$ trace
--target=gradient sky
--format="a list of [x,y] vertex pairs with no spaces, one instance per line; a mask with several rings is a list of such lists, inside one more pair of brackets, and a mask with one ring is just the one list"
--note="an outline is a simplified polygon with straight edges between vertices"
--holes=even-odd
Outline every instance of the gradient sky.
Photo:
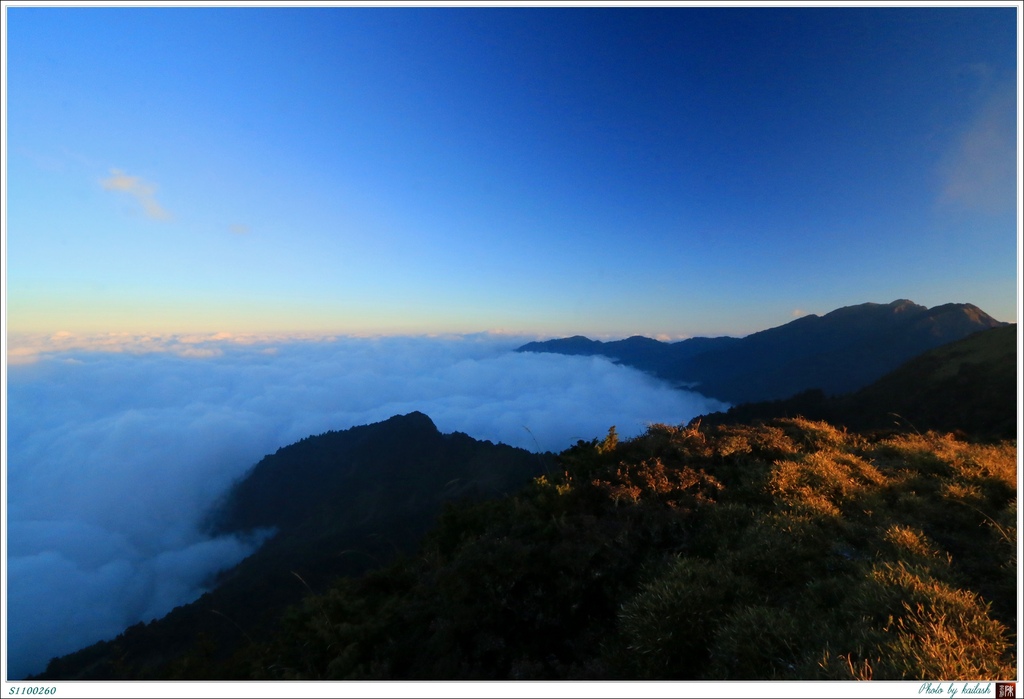
[[1002,321],[1017,318],[1018,8],[957,8],[138,8],[6,7],[6,304],[8,332],[274,332],[407,333],[504,331],[593,337],[741,335],[846,305],[908,298],[924,305],[971,301]]

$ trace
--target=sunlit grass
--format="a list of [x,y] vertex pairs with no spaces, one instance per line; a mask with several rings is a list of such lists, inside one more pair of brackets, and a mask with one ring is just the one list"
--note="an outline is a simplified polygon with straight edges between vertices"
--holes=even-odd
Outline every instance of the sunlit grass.
[[280,643],[293,654],[296,644],[311,644],[325,657],[315,663],[315,677],[452,677],[704,679],[909,679],[966,680],[1015,677],[1015,649],[1011,634],[1016,594],[1016,445],[979,445],[932,433],[872,438],[837,429],[826,423],[794,419],[762,425],[709,428],[655,425],[636,439],[620,441],[613,429],[605,439],[583,442],[561,454],[562,473],[539,478],[515,498],[448,510],[417,563],[378,574],[404,580],[384,602],[367,582],[347,582],[323,599],[341,618],[326,637],[320,608],[307,603],[304,623],[312,628]]

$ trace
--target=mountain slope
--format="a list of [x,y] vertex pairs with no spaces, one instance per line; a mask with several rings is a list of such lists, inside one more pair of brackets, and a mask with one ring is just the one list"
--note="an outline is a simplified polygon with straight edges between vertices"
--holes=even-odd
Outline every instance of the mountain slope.
[[680,364],[701,354],[730,348],[743,341],[739,338],[727,337],[708,338],[702,337],[694,338],[674,343],[668,343],[640,336],[634,336],[627,339],[607,342],[592,340],[582,336],[574,336],[570,338],[531,342],[519,347],[516,351],[590,356],[599,355],[614,359],[623,364],[635,367],[669,380],[687,381],[680,372],[686,373]]
[[[983,446],[932,433],[864,436],[835,429],[825,423],[790,418],[753,426],[654,426],[636,439],[581,442],[559,455],[559,467],[509,497],[448,506],[416,552],[358,577],[340,577],[323,593],[310,595],[272,625],[254,630],[228,663],[216,656],[216,645],[200,638],[175,656],[164,649],[164,677],[266,680],[851,680],[1013,680],[1016,669],[1016,447],[1012,441]],[[124,634],[106,654],[123,678],[140,677],[138,649],[151,641],[151,628]]]
[[735,404],[786,398],[807,389],[819,389],[830,395],[858,390],[922,352],[962,338],[974,332],[1004,325],[971,304],[947,304],[929,309],[904,299],[887,304],[868,303],[841,308],[822,316],[812,315],[741,338],[694,338],[675,343],[663,343],[643,337],[605,343],[578,338],[529,343],[518,351],[578,354],[602,354],[674,382],[691,384],[701,394]]
[[700,416],[704,424],[736,424],[768,419],[801,416],[859,430],[891,429],[895,428],[959,432],[976,439],[1013,439],[1017,428],[1017,326],[1013,324],[980,332],[929,351],[912,359],[868,386],[850,394],[829,397],[819,390],[807,391],[784,400],[742,404],[722,413]]
[[416,556],[358,579],[339,580],[328,593],[308,599],[282,629],[253,651],[268,669],[257,676],[266,679],[371,680],[779,680],[872,679],[882,680],[1013,679],[1017,667],[1012,631],[1016,625],[1016,445],[977,445],[934,434],[868,438],[804,420],[780,420],[766,425],[714,428],[655,425],[639,438],[578,444],[560,455],[561,474],[538,480],[513,497],[447,510]]
[[395,511],[414,512],[424,509],[429,501],[497,493],[526,479],[537,467],[537,456],[520,449],[475,440],[462,433],[441,434],[428,416],[415,412],[377,423],[309,437],[266,456],[233,487],[210,521],[213,534],[239,532],[264,527],[276,527],[288,532],[326,515],[335,521],[340,515],[353,523],[365,524],[394,516]]
[[873,426],[872,421],[882,407],[903,417],[919,430],[959,431],[995,438],[1012,439],[1016,434],[1018,419],[1016,408],[1018,370],[1017,325],[1013,324],[973,334],[962,340],[938,348],[916,358],[849,398],[843,406],[846,411],[861,417],[859,423],[855,417],[850,421],[863,427]]
[[499,495],[516,489],[547,469],[552,457],[475,439],[461,433],[441,434],[426,414],[413,413],[377,423],[309,437],[265,457],[236,483],[208,520],[211,533],[243,533],[256,528],[273,528],[277,532],[251,556],[219,577],[214,588],[195,602],[177,608],[161,620],[133,626],[115,640],[100,643],[52,661],[40,678],[57,679],[247,677],[251,668],[234,662],[235,654],[248,643],[275,628],[284,609],[312,590],[320,590],[339,575],[356,575],[389,561],[396,553],[411,550],[430,527],[445,502]]

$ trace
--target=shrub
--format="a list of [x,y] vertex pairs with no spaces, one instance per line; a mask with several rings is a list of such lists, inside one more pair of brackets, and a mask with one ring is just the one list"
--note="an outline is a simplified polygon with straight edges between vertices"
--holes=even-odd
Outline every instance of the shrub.
[[736,598],[742,594],[743,582],[728,569],[716,562],[693,558],[680,558],[662,575],[645,585],[635,597],[622,606],[618,616],[620,635],[624,646],[626,667],[632,676],[647,679],[693,679],[701,676],[707,664],[711,639]]
[[850,648],[859,659],[868,660],[874,679],[913,679],[972,680],[1015,676],[1007,627],[989,616],[989,606],[972,591],[955,588],[934,578],[926,569],[901,562],[878,564],[850,598],[850,611],[862,622],[852,637],[860,647]]
[[741,607],[726,616],[714,636],[710,651],[711,664],[707,675],[713,679],[745,680],[762,679],[786,679],[795,677],[802,652],[801,645],[805,632],[798,620],[791,612],[784,609],[759,605]]

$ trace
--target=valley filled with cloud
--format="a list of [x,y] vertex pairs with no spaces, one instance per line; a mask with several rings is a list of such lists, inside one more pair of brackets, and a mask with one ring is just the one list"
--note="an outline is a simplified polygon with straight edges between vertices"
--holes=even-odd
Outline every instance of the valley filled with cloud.
[[8,436],[9,669],[11,678],[41,671],[50,658],[117,635],[129,625],[159,617],[199,596],[217,571],[232,566],[254,550],[260,541],[205,535],[199,523],[229,486],[265,455],[305,437],[421,410],[442,430],[538,451],[559,451],[581,440],[601,438],[613,424],[622,438],[640,434],[650,422],[678,423],[727,406],[698,394],[678,390],[643,373],[602,358],[513,352],[529,338],[486,334],[465,336],[292,338],[212,336],[130,336],[78,337],[67,335],[16,341],[9,347]]

